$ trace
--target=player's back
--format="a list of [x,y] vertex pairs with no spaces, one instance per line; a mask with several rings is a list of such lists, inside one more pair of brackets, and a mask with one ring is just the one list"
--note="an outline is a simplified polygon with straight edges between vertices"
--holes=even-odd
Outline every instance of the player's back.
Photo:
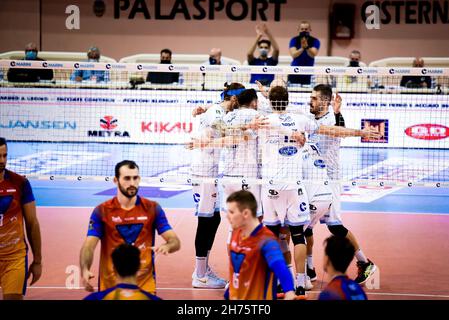
[[[223,124],[223,116],[225,115],[225,111],[220,104],[214,104],[204,113],[197,117],[192,135],[193,138],[201,139],[202,138],[217,138],[221,136],[220,128]],[[203,176],[215,177],[218,173],[218,164],[221,150],[217,148],[205,148],[203,149],[195,149],[192,151],[191,170],[192,174]]]
[[147,292],[140,289],[137,285],[127,284],[122,283],[116,286],[106,290],[90,294],[83,300],[161,300],[160,298]]
[[259,140],[262,156],[262,178],[273,180],[302,180],[302,158],[301,147],[296,140],[292,139],[292,132],[313,132],[316,128],[316,124],[308,118],[301,114],[297,114],[286,112],[282,113],[276,112],[267,117],[269,125],[268,129],[260,130]]
[[248,108],[240,108],[228,113],[222,118],[226,126],[226,136],[247,137],[244,141],[231,147],[227,147],[223,150],[224,156],[224,160],[223,175],[233,176],[257,177],[257,167],[258,159],[257,155],[258,151],[257,140],[257,134],[251,130],[242,131],[241,127],[253,121],[259,114],[256,110]]
[[235,230],[232,235],[231,241],[229,246],[230,262],[230,275],[229,298],[232,300],[272,300],[275,295],[273,295],[275,289],[273,272],[270,270],[261,250],[266,241],[277,241],[272,232],[266,227],[261,224],[247,237],[242,239],[241,230]]
[[367,296],[359,284],[345,275],[341,275],[333,278],[332,280],[327,286],[321,293],[318,299],[321,300],[367,300]]

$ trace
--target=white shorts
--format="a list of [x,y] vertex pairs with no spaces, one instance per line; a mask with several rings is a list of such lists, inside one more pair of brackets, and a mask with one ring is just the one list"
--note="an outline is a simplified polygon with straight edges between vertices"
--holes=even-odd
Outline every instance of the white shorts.
[[306,224],[310,221],[309,206],[307,197],[307,193],[304,187],[298,187],[297,189],[289,190],[277,190],[263,185],[261,192],[261,196],[263,208],[264,216],[263,220],[264,224],[269,226],[282,225],[297,226]]
[[257,204],[257,217],[259,217],[263,215],[261,200],[260,201],[261,186],[257,184],[246,184],[242,185],[241,183],[224,183],[222,184],[223,190],[223,203],[222,210],[223,212],[227,212],[226,200],[231,194],[237,191],[244,190],[251,192],[254,196],[256,200]]
[[319,222],[325,224],[329,226],[336,225],[342,225],[342,221],[340,212],[341,208],[340,196],[341,190],[340,184],[338,182],[332,183],[330,181],[326,194],[330,191],[331,195],[330,199],[327,195],[322,196],[323,192],[322,191],[327,189],[319,188],[315,189],[317,192],[313,196],[309,197],[310,209],[310,215],[311,217],[310,222],[307,227],[312,229]]
[[217,188],[216,184],[212,183],[201,183],[193,185],[193,199],[196,206],[195,215],[199,217],[212,217],[214,214],[216,206],[216,202],[218,201],[218,195]]

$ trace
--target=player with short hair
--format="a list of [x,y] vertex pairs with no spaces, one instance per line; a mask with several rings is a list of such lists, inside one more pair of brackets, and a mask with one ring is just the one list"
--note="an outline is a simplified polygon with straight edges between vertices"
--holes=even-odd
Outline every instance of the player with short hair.
[[[219,206],[217,185],[213,182],[205,182],[200,179],[207,178],[218,178],[218,173],[221,149],[212,147],[205,149],[197,149],[193,151],[191,166],[191,172],[193,181],[198,178],[199,182],[193,182],[193,196],[196,206],[196,215],[198,218],[198,222],[195,239],[195,246],[196,256],[195,269],[192,276],[192,286],[196,288],[224,288],[226,285],[226,281],[215,274],[210,267],[208,259],[211,251],[217,230],[221,221]],[[201,110],[203,113],[199,115],[199,122],[194,139],[203,140],[207,140],[220,137],[225,127],[223,118],[227,112],[232,110],[237,103],[236,96],[246,89],[239,83],[226,84],[221,96],[222,101],[209,107],[206,111]]]
[[[138,191],[140,181],[139,168],[135,161],[125,160],[116,164],[114,182],[117,186],[117,196],[97,206],[91,214],[87,235],[80,253],[80,265],[83,282],[87,291],[94,291],[89,281],[93,276],[90,270],[93,260],[94,250],[101,239],[101,249],[99,279],[99,290],[102,291],[117,286],[117,277],[114,271],[111,253],[119,245],[123,243],[131,244],[139,248],[142,254],[142,264],[137,279],[137,283],[140,288],[152,294],[156,294],[156,286],[154,260],[154,254],[165,254],[172,253],[180,249],[180,241],[168,222],[164,211],[158,203],[139,196]],[[158,247],[154,247],[156,231],[166,242]]]
[[276,281],[275,277],[279,278],[284,291],[286,292],[285,299],[291,300],[295,299],[293,279],[286,265],[281,251],[278,242],[272,232],[266,227],[261,224],[257,217],[257,203],[253,193],[244,190],[232,193],[227,199],[227,217],[233,230],[231,241],[229,245],[230,273],[230,284],[225,296],[232,300],[271,300],[276,298]]
[[[22,300],[26,292],[27,282],[28,278],[33,275],[30,286],[35,283],[41,278],[42,271],[41,236],[39,222],[37,217],[35,200],[30,183],[25,177],[6,169],[8,148],[7,142],[4,138],[0,137],[0,286],[5,300]],[[33,255],[33,261],[28,268],[28,250],[25,235],[30,245]]]
[[323,261],[323,268],[331,280],[323,291],[319,295],[318,300],[367,300],[367,296],[359,284],[355,281],[348,278],[346,271],[351,262],[354,257],[355,249],[353,245],[349,239],[332,235],[325,240],[325,253]]
[[[305,178],[316,179],[322,179],[326,174],[330,180],[329,186],[317,186],[307,185],[311,209],[311,221],[305,231],[308,247],[307,272],[312,280],[316,280],[316,273],[313,264],[312,254],[313,240],[313,228],[321,218],[327,225],[330,232],[334,235],[348,238],[356,249],[355,255],[357,260],[358,274],[355,281],[361,284],[365,283],[374,273],[377,267],[372,261],[366,258],[357,241],[352,232],[343,226],[340,210],[341,210],[341,186],[338,180],[340,179],[339,162],[340,138],[336,137],[329,137],[319,133],[314,133],[309,138],[307,162],[310,169],[304,171],[315,176]],[[321,84],[314,87],[310,99],[310,112],[315,116],[315,120],[321,125],[338,125],[338,116],[333,113],[330,107],[332,100],[332,87]],[[341,98],[337,95],[337,104],[341,104]]]
[[112,259],[114,270],[117,275],[117,285],[109,289],[91,294],[84,298],[84,300],[161,300],[160,298],[139,288],[137,284],[137,274],[140,268],[141,263],[140,256],[140,250],[131,244],[123,243],[114,249],[112,253]]

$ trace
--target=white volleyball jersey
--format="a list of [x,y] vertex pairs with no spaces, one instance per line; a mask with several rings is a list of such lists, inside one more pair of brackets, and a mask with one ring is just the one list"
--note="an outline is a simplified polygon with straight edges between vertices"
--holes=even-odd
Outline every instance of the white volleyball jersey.
[[[336,138],[325,135],[317,134],[311,134],[309,137],[309,142],[317,146],[324,161],[327,167],[328,175],[330,179],[335,180],[339,179],[339,156],[340,144],[341,138]],[[328,113],[315,121],[320,125],[332,126],[336,125],[335,117],[334,113],[331,108]]]
[[258,144],[257,133],[252,130],[242,130],[241,127],[249,123],[260,114],[256,110],[248,108],[240,108],[226,114],[223,118],[224,123],[228,129],[226,129],[226,136],[232,136],[241,137],[246,136],[246,140],[238,144],[223,149],[223,169],[222,174],[225,176],[229,176],[253,178],[257,178],[258,150]]
[[[304,132],[310,134],[314,133],[318,128],[318,124],[314,121],[301,114],[296,114],[288,113],[274,113],[268,116],[269,129],[259,130],[259,141],[261,149],[262,159],[262,178],[276,181],[285,180],[296,181],[303,180],[302,163],[302,147],[290,137],[292,131]],[[277,185],[277,189],[282,190],[295,189],[294,185],[283,185]]]
[[[225,115],[225,111],[220,104],[215,104],[204,113],[199,116],[193,131],[192,136],[194,138],[207,138],[205,137],[216,138],[221,137],[218,127],[223,126],[223,116]],[[203,149],[195,149],[192,151],[191,174],[207,177],[216,177],[218,174],[218,163],[219,163],[221,148],[207,148]]]

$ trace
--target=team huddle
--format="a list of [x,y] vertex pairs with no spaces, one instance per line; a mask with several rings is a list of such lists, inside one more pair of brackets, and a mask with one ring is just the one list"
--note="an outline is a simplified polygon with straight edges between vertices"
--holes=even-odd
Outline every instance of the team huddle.
[[[333,97],[331,86],[323,85],[314,86],[310,99],[310,114],[298,113],[290,107],[288,90],[282,81],[274,80],[267,93],[260,84],[261,94],[238,83],[226,84],[221,96],[221,102],[211,106],[197,108],[192,112],[199,122],[188,148],[192,149],[191,170],[194,200],[198,222],[195,239],[195,266],[192,276],[192,287],[225,289],[225,298],[260,300],[282,298],[287,300],[307,298],[306,291],[311,290],[317,277],[313,260],[313,229],[318,222],[325,223],[332,235],[326,241],[325,254],[326,272],[335,276],[319,297],[323,299],[367,299],[360,286],[376,271],[376,266],[365,256],[353,234],[343,226],[340,214],[339,153],[341,138],[355,136],[378,138],[378,132],[346,128],[340,111],[341,98],[338,94]],[[164,211],[159,204],[138,195],[140,176],[138,165],[129,159],[116,164],[114,182],[117,186],[117,195],[96,207],[91,216],[85,241],[80,252],[80,265],[83,283],[87,291],[95,291],[90,281],[95,275],[90,271],[96,246],[101,241],[99,291],[90,295],[85,299],[156,299],[156,274],[154,266],[154,254],[168,254],[180,250],[180,240],[170,225]],[[24,297],[28,276],[33,275],[32,285],[41,275],[41,241],[34,197],[28,180],[6,169],[7,144],[5,139],[0,138],[0,236],[0,285],[5,299],[20,299]],[[209,266],[209,256],[224,211],[228,219],[230,227],[228,241],[229,271],[228,280],[218,276]],[[350,280],[344,273],[355,255],[359,272],[356,279]],[[30,242],[34,260],[28,269],[26,239]],[[166,241],[155,248],[155,231]],[[290,240],[294,247],[290,253]]]

